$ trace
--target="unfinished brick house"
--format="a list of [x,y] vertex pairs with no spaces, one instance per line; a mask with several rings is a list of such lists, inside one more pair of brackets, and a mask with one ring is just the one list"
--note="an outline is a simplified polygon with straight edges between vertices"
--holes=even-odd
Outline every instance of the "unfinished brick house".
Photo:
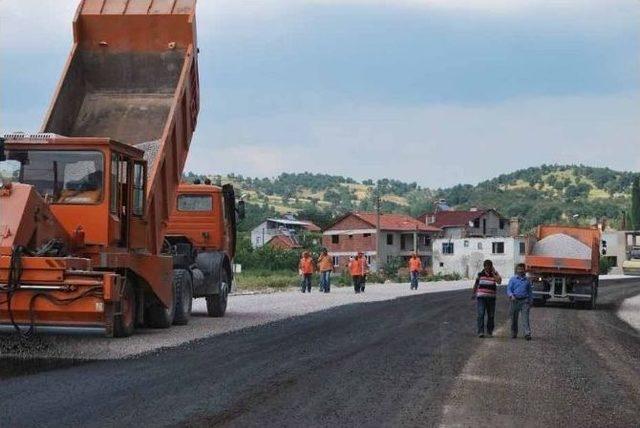
[[333,258],[336,270],[344,269],[349,259],[360,251],[365,254],[373,270],[377,269],[380,265],[379,260],[382,260],[382,265],[394,258],[399,257],[406,261],[415,250],[419,254],[425,268],[430,268],[432,259],[432,240],[441,233],[441,229],[421,222],[407,215],[399,214],[380,214],[380,258],[376,248],[377,236],[376,231],[377,217],[376,213],[366,212],[351,212],[341,217],[323,232],[322,243]]

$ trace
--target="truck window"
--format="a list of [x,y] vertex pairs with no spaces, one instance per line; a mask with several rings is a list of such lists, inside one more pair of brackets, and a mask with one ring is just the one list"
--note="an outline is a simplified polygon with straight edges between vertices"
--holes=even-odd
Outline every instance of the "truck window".
[[135,163],[134,166],[133,191],[133,214],[137,216],[144,216],[144,196],[145,176],[144,165],[140,163]]
[[119,160],[119,156],[116,154],[112,154],[111,159],[110,184],[110,212],[114,214],[118,214],[118,187],[118,179],[119,165],[118,167]]
[[205,211],[207,212],[212,211],[212,199],[211,195],[188,195],[179,195],[178,200],[178,211],[185,211],[189,212],[200,211]]
[[104,161],[102,153],[95,151],[28,150],[12,150],[7,153],[7,161],[0,162],[0,170],[4,170],[3,175],[10,175],[19,182],[33,185],[40,195],[53,203],[62,204],[96,204],[102,202]]

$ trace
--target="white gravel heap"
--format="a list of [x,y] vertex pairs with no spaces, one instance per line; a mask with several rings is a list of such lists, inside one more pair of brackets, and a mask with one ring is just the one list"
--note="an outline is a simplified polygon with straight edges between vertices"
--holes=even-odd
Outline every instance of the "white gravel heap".
[[580,259],[589,260],[591,259],[591,248],[580,241],[568,235],[560,233],[546,237],[536,243],[532,251],[532,255],[560,258]]

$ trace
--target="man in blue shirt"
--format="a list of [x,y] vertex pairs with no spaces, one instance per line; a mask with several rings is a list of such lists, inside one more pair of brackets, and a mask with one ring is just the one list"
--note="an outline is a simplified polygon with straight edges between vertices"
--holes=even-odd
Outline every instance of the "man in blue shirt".
[[516,266],[516,275],[510,279],[507,289],[507,293],[510,299],[511,303],[510,313],[511,317],[511,326],[512,338],[516,338],[518,333],[518,321],[520,312],[522,312],[522,318],[525,335],[525,340],[531,340],[531,332],[529,318],[530,307],[533,301],[532,284],[530,280],[526,277],[525,269],[525,265],[521,263]]

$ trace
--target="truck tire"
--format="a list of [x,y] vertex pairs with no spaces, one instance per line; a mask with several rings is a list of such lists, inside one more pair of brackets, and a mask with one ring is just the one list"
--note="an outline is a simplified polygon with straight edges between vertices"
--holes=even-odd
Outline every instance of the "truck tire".
[[113,337],[122,338],[131,336],[133,333],[135,328],[136,314],[135,294],[130,282],[125,280],[124,286],[120,303],[120,309],[119,313],[114,314],[113,323]]
[[193,293],[191,276],[187,270],[183,269],[176,269],[174,272],[174,280],[176,296],[175,305],[175,314],[173,324],[176,325],[184,325],[188,324],[192,309]]
[[223,268],[220,274],[220,293],[206,296],[207,312],[210,317],[223,317],[226,311],[230,286],[230,274],[227,269]]
[[170,327],[173,323],[175,315],[176,290],[175,275],[172,284],[172,302],[167,309],[164,305],[156,299],[152,305],[148,307],[146,318],[148,326],[152,328],[156,328],[165,329]]

